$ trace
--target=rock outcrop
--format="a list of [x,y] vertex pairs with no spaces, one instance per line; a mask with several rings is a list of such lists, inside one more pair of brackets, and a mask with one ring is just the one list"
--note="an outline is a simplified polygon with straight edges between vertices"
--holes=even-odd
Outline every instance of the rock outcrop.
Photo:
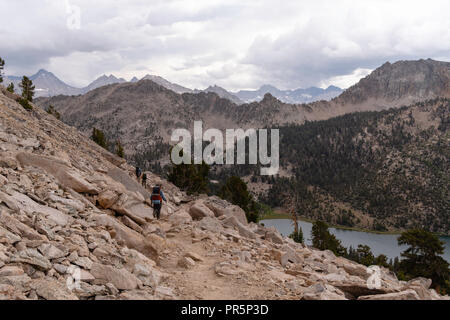
[[302,299],[309,300],[328,299],[339,300],[352,299],[369,300],[392,299],[446,299],[430,289],[430,280],[416,279],[407,283],[398,280],[387,270],[381,269],[381,284],[376,290],[367,285],[369,275],[365,267],[335,256],[330,252],[321,252],[284,238],[275,230],[248,223],[241,209],[215,197],[196,199],[190,199],[176,187],[148,172],[148,184],[161,183],[169,201],[164,204],[161,221],[154,220],[148,201],[148,191],[135,182],[132,167],[99,147],[74,129],[64,124],[37,107],[30,111],[24,109],[9,96],[0,94],[0,299],[38,300],[43,299],[94,299],[98,300],[117,299]]

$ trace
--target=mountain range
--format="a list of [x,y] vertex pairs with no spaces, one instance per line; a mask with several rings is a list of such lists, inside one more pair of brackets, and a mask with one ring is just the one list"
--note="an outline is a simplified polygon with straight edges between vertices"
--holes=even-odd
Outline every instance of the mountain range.
[[297,104],[302,103],[306,103],[323,100],[329,100],[341,94],[344,91],[342,89],[334,86],[330,86],[325,89],[315,87],[311,87],[306,89],[286,90],[282,90],[270,85],[263,85],[260,89],[252,91],[250,90],[242,90],[233,94],[246,103],[256,102],[261,101],[266,93],[270,93],[274,97],[283,102]]
[[[121,136],[131,154],[142,143],[148,144],[149,131],[156,132],[165,142],[169,140],[172,129],[181,127],[190,129],[194,120],[203,120],[204,126],[221,129],[238,127],[247,128],[271,127],[290,124],[301,125],[307,121],[324,120],[352,112],[369,111],[379,111],[440,97],[450,97],[450,63],[431,60],[403,61],[392,64],[386,63],[358,83],[330,101],[319,101],[307,104],[286,104],[267,92],[260,102],[237,104],[228,99],[222,98],[215,92],[184,92],[182,87],[175,87],[180,94],[161,85],[164,79],[152,76],[151,80],[147,77],[140,81],[119,83],[97,88],[83,95],[73,96],[58,96],[38,99],[36,103],[42,107],[55,106],[66,122],[86,132],[90,131],[94,125],[104,130],[111,136]],[[210,91],[218,91],[216,87]]]
[[[259,90],[251,91],[241,91],[234,93],[230,92],[223,88],[216,85],[207,88],[203,90],[187,88],[167,80],[162,77],[155,75],[147,75],[140,79],[133,77],[129,82],[133,83],[142,80],[150,80],[168,89],[180,94],[187,93],[213,92],[222,98],[227,99],[237,104],[253,102],[262,100],[266,93],[271,93],[273,96],[286,103],[303,103],[322,100],[330,100],[338,95],[342,93],[342,89],[332,86],[326,89],[312,87],[307,89],[287,90],[281,90],[269,85],[262,86]],[[48,97],[60,95],[77,95],[84,94],[97,88],[111,84],[124,83],[129,81],[122,78],[118,78],[113,75],[102,75],[87,86],[82,88],[78,88],[68,85],[52,73],[42,69],[35,74],[29,77],[33,82],[36,87],[36,92],[35,97]],[[14,76],[5,76],[5,84],[13,83],[17,92],[19,92],[19,87],[22,77]]]
[[[185,128],[192,131],[194,120],[202,120],[204,129],[215,128],[223,130],[229,128],[281,128],[282,139],[288,139],[289,143],[280,143],[281,165],[280,176],[299,178],[307,184],[293,189],[314,190],[311,206],[327,198],[332,208],[341,207],[355,216],[351,221],[353,225],[375,229],[378,227],[390,230],[397,228],[418,226],[448,234],[448,197],[445,192],[449,188],[447,164],[449,124],[448,100],[450,96],[450,63],[427,59],[384,64],[358,83],[330,101],[321,101],[304,104],[286,104],[267,92],[260,102],[237,104],[212,92],[186,93],[179,94],[150,80],[104,86],[79,96],[60,96],[36,99],[36,103],[43,108],[53,105],[61,114],[63,121],[90,135],[94,127],[103,130],[110,141],[121,140],[128,158],[145,167],[167,158],[171,132],[177,128]],[[314,216],[334,223],[343,221],[341,210],[336,218],[327,208],[322,208],[329,216]],[[363,116],[353,116],[335,124],[336,117],[361,112]],[[281,186],[281,190],[290,190],[276,178],[274,186]],[[398,179],[398,168],[404,168],[405,179]],[[251,171],[235,173],[247,178],[251,178]],[[431,214],[435,223],[423,224]],[[317,173],[306,177],[304,172],[313,172]],[[322,158],[335,160],[323,163]],[[392,208],[382,203],[389,203],[396,207]],[[378,219],[384,221],[380,227]],[[304,168],[296,172],[294,168]],[[314,127],[308,126],[312,122]]]

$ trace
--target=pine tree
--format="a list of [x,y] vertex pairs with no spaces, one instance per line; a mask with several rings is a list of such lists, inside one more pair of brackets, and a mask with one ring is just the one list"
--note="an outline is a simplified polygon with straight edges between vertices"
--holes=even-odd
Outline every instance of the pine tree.
[[7,91],[12,92],[10,93],[14,93],[15,89],[14,91],[14,83],[11,82],[7,87]]
[[444,293],[449,292],[450,272],[449,263],[440,256],[444,253],[444,243],[436,236],[430,232],[423,230],[415,229],[403,233],[398,239],[398,244],[410,246],[400,255],[404,258],[399,262],[399,272],[408,280],[417,277],[423,277],[432,279],[432,287]]
[[100,146],[106,149],[108,144],[104,132],[98,129],[97,130],[94,126],[92,136],[92,140]]
[[357,262],[366,266],[370,266],[375,264],[375,258],[372,252],[370,247],[366,245],[363,245],[359,244],[357,249],[358,261]]
[[290,207],[291,213],[292,223],[294,227],[294,231],[293,232],[289,237],[298,243],[304,243],[304,239],[303,232],[301,228],[298,223],[298,217],[296,212],[296,208],[298,203],[298,198],[299,197],[295,196],[293,202],[292,204],[291,202],[291,209]]
[[331,250],[335,254],[339,256],[347,256],[347,250],[342,245],[340,240],[339,240],[333,235],[328,231],[328,226],[325,222],[321,221],[316,221],[313,225],[311,233],[312,237],[313,246],[320,250]]
[[116,143],[116,151],[115,149],[117,156],[118,156],[122,158],[126,157],[125,156],[124,149],[119,140],[117,140]]
[[379,254],[375,259],[375,263],[376,265],[391,269],[393,268],[393,264],[388,262],[388,259],[386,255],[382,254]]
[[3,81],[3,71],[5,63],[5,62],[0,56],[0,83],[4,82]]
[[19,85],[22,90],[22,98],[29,102],[31,102],[33,101],[33,97],[35,93],[35,91],[34,93],[35,87],[32,82],[28,77],[24,76],[23,77],[21,84]]
[[247,218],[248,222],[257,222],[259,218],[259,211],[257,205],[248,189],[247,184],[243,180],[236,176],[231,176],[233,177],[228,178],[225,183],[221,188],[219,192],[219,196],[235,205],[239,206],[245,211]]
[[[182,163],[178,165],[173,164],[169,171],[168,176],[168,180],[178,187],[190,194],[208,193],[209,191],[208,185],[209,181],[208,178],[209,174],[210,166],[203,162],[199,165],[193,164],[186,164]],[[182,157],[182,150],[180,153]]]

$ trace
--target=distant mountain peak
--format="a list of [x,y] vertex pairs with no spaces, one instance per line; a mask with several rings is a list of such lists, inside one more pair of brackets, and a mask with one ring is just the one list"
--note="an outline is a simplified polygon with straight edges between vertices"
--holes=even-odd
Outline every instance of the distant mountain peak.
[[260,89],[278,89],[272,85],[268,84],[265,84],[261,86]]
[[285,90],[281,90],[272,85],[264,84],[257,90],[242,90],[234,94],[238,97],[238,98],[247,103],[259,101],[263,100],[264,94],[269,93],[281,102],[295,104],[307,103],[322,100],[331,100],[344,91],[337,87],[331,86],[327,89],[323,89],[315,87],[311,87],[306,89]]
[[270,93],[266,93],[264,96],[263,101],[262,99],[261,103],[280,102],[280,100],[279,100]]
[[425,60],[424,59],[412,61],[404,60],[393,63],[387,62],[344,92],[337,100],[342,104],[348,104],[346,103],[359,104],[364,103],[370,99],[377,101],[378,104],[389,104],[395,101],[395,105],[411,104],[416,102],[434,98],[438,96],[443,97],[450,97],[450,62],[445,62],[437,61],[430,59]]
[[36,74],[37,75],[48,74],[52,74],[52,73],[44,69],[40,69]]
[[59,79],[52,73],[44,69],[40,69],[37,73],[31,76],[30,75],[30,79],[34,81],[35,80],[39,77],[51,77],[58,81],[59,81],[63,82]]
[[328,86],[325,90],[326,91],[342,91],[342,89],[336,86],[332,85]]

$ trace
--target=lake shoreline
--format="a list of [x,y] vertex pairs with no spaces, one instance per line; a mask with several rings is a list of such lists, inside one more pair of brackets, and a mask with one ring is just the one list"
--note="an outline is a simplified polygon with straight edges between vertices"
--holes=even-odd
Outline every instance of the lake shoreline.
[[[378,231],[369,229],[354,227],[348,227],[340,225],[331,224],[327,222],[330,228],[333,228],[341,230],[353,231],[370,233],[374,234],[389,235],[401,235],[403,231],[399,230],[393,231]],[[289,214],[285,213],[272,213],[274,214],[267,215],[261,218],[260,221],[265,220],[277,220],[279,219],[292,220],[292,218]],[[316,220],[298,215],[297,220],[305,222],[314,223]],[[439,237],[450,237],[450,234],[434,233],[433,234]]]
[[[375,256],[382,254],[387,256],[390,259],[401,258],[402,253],[407,249],[407,246],[398,244],[398,238],[401,234],[393,233],[379,233],[362,231],[358,231],[340,228],[330,227],[330,233],[340,240],[342,244],[345,248],[357,248],[360,244],[369,246]],[[287,236],[293,232],[294,228],[292,220],[285,218],[279,219],[266,219],[260,221],[267,227],[275,227],[282,236]],[[304,236],[305,244],[310,245],[312,244],[312,231],[313,223],[306,221],[311,219],[298,218],[299,225],[302,229]],[[443,255],[444,259],[450,262],[450,237],[439,237],[445,247]]]

